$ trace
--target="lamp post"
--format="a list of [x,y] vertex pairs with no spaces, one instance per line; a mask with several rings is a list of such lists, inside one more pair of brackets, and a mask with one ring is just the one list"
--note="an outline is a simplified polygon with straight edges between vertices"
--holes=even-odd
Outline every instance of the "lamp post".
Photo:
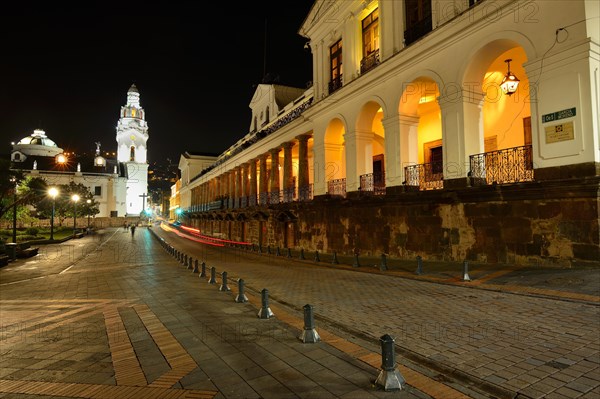
[[91,209],[90,208],[92,200],[91,199],[87,199],[86,202],[88,207],[87,212],[87,223],[88,235],[89,233],[90,223],[90,219]]
[[55,206],[55,199],[58,194],[58,189],[55,187],[51,187],[48,191],[48,193],[52,199],[52,210],[50,224],[50,229],[51,227],[50,234],[50,240],[52,241],[54,240],[53,233],[54,226]]
[[76,232],[76,220],[77,204],[78,200],[79,202],[80,197],[78,194],[74,194],[71,198],[73,200],[74,204],[74,214],[73,231],[73,235],[75,238]]
[[16,243],[16,233],[17,213],[17,181],[15,177],[14,177],[10,179],[10,181],[15,183],[13,195],[13,232],[12,237],[13,243]]

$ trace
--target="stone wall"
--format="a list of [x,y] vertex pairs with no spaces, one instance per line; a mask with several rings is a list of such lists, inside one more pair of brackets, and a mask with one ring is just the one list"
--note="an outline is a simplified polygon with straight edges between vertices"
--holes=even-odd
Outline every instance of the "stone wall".
[[[346,199],[324,196],[307,203],[280,204],[266,208],[248,208],[214,212],[193,221],[204,232],[211,232],[211,224],[215,224],[226,239],[242,240],[242,223],[244,223],[244,240],[258,244],[261,236],[263,245],[285,247],[285,240],[293,240],[293,248],[350,255],[356,253],[375,256],[385,253],[394,258],[413,259],[419,254],[423,259],[455,261],[470,260],[479,262],[569,266],[600,261],[600,214],[599,189],[600,179],[594,177],[540,183],[534,182],[497,186],[468,187],[456,190],[412,191],[383,196],[354,195]],[[264,226],[261,234],[261,219]]]

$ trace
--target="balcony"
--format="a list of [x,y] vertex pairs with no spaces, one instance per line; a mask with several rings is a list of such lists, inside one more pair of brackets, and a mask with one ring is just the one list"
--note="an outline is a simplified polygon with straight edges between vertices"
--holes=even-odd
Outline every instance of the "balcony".
[[341,74],[337,77],[332,79],[329,83],[329,94],[331,94],[342,87],[343,85],[343,75]]
[[385,177],[385,173],[368,173],[360,176],[360,191],[364,193],[376,195],[386,195]]
[[360,69],[360,73],[363,74],[370,70],[376,66],[380,63],[379,49],[376,50],[372,52],[361,60]]
[[327,193],[330,195],[345,197],[346,197],[346,178],[341,178],[343,179],[339,179],[329,180],[327,183]]
[[443,189],[443,164],[439,161],[434,163],[418,164],[405,167],[405,185],[410,186],[417,187],[421,190],[432,190]]
[[516,147],[483,153],[470,156],[470,175],[474,185],[504,184],[530,181],[534,180],[532,152],[532,145]]

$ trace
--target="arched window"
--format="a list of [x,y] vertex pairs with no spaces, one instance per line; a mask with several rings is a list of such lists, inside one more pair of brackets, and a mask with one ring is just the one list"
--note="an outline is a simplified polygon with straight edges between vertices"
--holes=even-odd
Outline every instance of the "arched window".
[[130,161],[135,161],[135,146],[131,146],[130,149]]

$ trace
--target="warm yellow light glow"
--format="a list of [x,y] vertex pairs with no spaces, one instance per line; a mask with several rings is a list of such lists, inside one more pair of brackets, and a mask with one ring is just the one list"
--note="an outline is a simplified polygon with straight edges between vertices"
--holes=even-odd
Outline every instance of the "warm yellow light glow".
[[57,154],[56,161],[58,163],[63,164],[67,162],[67,157],[63,154],[59,154],[58,156]]
[[54,199],[58,196],[59,192],[57,188],[55,187],[50,187],[48,191],[49,196],[53,198]]
[[431,102],[435,100],[436,99],[436,95],[423,95],[419,100],[419,104],[422,104]]
[[78,202],[80,200],[80,196],[77,194],[73,194],[75,195],[72,195],[71,199],[75,202]]
[[91,204],[92,200],[91,202],[91,199],[87,199],[86,202],[87,204]]

